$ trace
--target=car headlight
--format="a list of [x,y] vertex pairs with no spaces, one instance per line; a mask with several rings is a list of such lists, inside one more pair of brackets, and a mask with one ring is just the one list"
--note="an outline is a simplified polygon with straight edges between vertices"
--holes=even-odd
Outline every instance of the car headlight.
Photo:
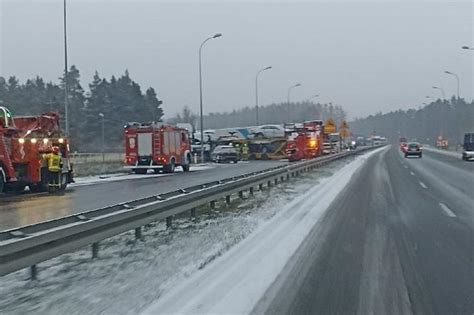
[[21,144],[24,144],[25,143],[25,139],[24,138],[20,138],[19,140],[18,138],[18,142]]

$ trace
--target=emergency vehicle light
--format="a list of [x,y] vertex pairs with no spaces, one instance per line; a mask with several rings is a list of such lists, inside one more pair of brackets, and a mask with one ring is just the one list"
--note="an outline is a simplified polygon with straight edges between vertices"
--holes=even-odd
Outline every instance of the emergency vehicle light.
[[310,140],[309,145],[310,143],[310,147],[316,147],[317,141],[313,139],[314,140]]
[[47,144],[49,140],[46,138],[44,138],[43,141],[44,144]]
[[58,141],[60,144],[64,143],[64,139],[63,138],[59,138]]
[[37,143],[37,139],[35,138],[33,138],[30,140],[32,144],[36,144]]

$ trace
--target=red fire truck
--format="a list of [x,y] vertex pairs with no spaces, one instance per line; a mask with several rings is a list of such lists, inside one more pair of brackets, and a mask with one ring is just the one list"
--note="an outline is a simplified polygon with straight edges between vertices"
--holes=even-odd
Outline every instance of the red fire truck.
[[324,124],[322,120],[314,120],[310,121],[307,121],[303,123],[304,128],[306,132],[306,137],[307,141],[306,143],[305,158],[314,158],[318,156],[322,155],[323,142]]
[[138,174],[146,174],[150,168],[157,174],[161,169],[166,173],[173,173],[176,166],[180,166],[186,172],[190,171],[191,155],[189,137],[187,130],[176,126],[159,123],[128,123],[125,127],[125,168],[129,169]]
[[297,161],[301,160],[301,159],[305,158],[306,142],[306,132],[302,124],[290,123],[284,125],[286,137],[287,137],[285,152],[290,162]]
[[45,161],[42,155],[52,152],[53,147],[57,146],[60,150],[62,159],[62,168],[59,174],[59,188],[54,190],[64,190],[68,183],[73,182],[72,166],[69,160],[69,145],[68,140],[62,136],[59,124],[59,115],[53,112],[49,113],[45,113],[38,116],[13,116],[7,108],[0,106],[0,192],[5,191],[23,191],[27,185],[31,191],[45,191],[49,189],[48,184],[48,169]]

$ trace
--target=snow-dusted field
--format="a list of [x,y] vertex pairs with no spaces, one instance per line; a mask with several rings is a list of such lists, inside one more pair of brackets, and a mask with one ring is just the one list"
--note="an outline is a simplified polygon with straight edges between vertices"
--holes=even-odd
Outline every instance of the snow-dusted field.
[[90,248],[61,256],[39,265],[39,281],[28,281],[27,269],[0,278],[0,314],[118,314],[190,312],[248,312],[280,270],[309,230],[316,224],[324,211],[367,157],[366,155],[333,163],[329,166],[293,181],[256,193],[254,197],[240,201],[236,200],[228,207],[222,201],[214,211],[205,210],[194,223],[188,217],[175,218],[173,228],[167,230],[163,221],[144,228],[145,241],[135,241],[132,232],[116,236],[101,243],[99,259],[91,260]]

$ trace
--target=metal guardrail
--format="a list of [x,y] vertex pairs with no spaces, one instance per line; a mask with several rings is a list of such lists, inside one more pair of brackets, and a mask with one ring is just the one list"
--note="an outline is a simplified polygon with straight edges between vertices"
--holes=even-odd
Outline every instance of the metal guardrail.
[[93,257],[97,254],[98,242],[127,231],[135,229],[136,238],[141,238],[141,227],[151,222],[166,218],[167,224],[171,224],[171,216],[191,210],[191,215],[195,215],[195,209],[208,203],[213,207],[216,200],[225,197],[226,202],[230,202],[230,196],[235,193],[241,194],[248,189],[252,195],[255,187],[262,189],[265,184],[270,186],[338,159],[352,155],[370,149],[370,147],[286,165],[203,184],[106,207],[35,224],[0,232],[0,276],[31,266],[32,278],[36,278],[36,264],[92,244]]

